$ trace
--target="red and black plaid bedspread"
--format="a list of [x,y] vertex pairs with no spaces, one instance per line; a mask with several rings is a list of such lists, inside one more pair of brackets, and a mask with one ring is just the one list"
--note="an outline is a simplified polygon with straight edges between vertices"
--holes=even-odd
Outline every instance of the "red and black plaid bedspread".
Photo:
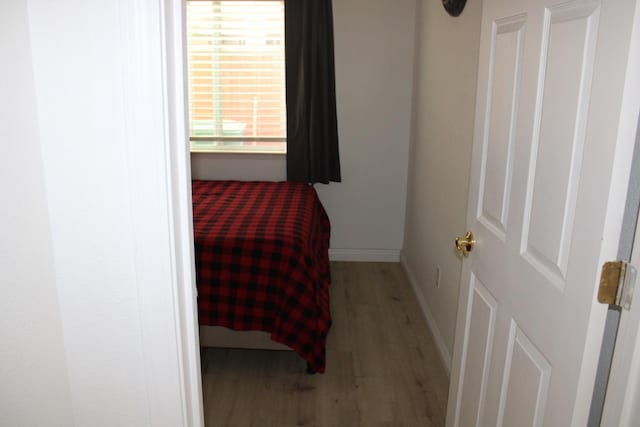
[[331,323],[329,304],[329,289],[330,277],[328,255],[330,223],[313,187],[302,183],[280,182],[197,181],[193,182],[193,206],[199,323],[203,325],[217,325],[236,330],[257,330],[270,333],[273,340],[291,347],[308,362],[310,368],[318,372],[324,372],[326,339]]

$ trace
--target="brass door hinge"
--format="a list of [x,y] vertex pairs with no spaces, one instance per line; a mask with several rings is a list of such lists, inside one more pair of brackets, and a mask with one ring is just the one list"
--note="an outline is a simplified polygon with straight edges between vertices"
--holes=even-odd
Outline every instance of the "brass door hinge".
[[614,305],[629,310],[632,299],[636,276],[636,270],[632,265],[625,261],[618,261],[614,262],[609,262],[605,263],[602,269],[598,294],[598,301],[603,304]]

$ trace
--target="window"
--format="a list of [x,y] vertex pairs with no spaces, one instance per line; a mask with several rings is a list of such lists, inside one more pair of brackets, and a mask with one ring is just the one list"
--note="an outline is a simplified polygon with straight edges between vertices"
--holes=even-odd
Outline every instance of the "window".
[[191,147],[192,152],[270,152],[283,153],[286,149],[286,109],[284,45],[284,2],[268,0],[248,1],[237,0],[219,1],[187,0],[187,32],[189,119]]

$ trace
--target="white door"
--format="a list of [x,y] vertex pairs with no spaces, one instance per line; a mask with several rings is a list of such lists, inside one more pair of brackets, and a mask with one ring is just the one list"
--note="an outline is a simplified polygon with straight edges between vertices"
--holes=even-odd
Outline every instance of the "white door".
[[636,0],[585,0],[560,2],[535,0],[484,0],[474,142],[467,224],[478,242],[463,264],[447,421],[448,426],[582,426],[586,425],[604,323],[606,308],[595,303],[600,264],[616,256],[638,111],[637,103],[629,102],[625,91],[639,78],[626,71]]

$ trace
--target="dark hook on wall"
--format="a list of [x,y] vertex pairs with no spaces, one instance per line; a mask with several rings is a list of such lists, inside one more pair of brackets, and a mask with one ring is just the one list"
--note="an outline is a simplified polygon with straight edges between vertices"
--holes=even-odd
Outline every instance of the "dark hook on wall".
[[450,15],[455,17],[459,16],[462,12],[466,4],[466,0],[442,0],[442,3],[445,9]]

